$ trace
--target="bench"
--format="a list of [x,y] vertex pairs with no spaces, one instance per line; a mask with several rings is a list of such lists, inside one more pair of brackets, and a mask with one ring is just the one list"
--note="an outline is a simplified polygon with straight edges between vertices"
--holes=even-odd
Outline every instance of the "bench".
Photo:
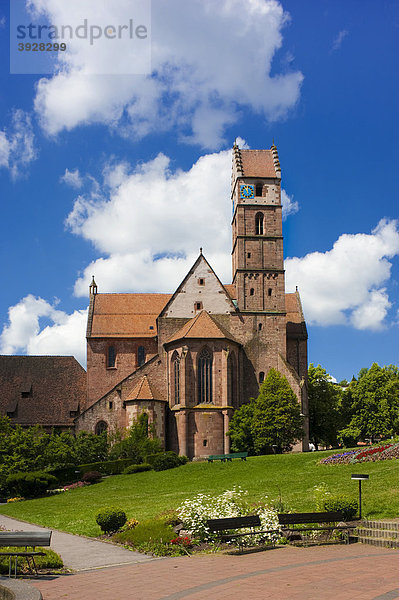
[[[302,513],[293,513],[279,514],[278,516],[280,525],[285,532],[298,533],[305,531],[324,531],[341,530],[346,533],[346,540],[349,544],[349,530],[353,529],[356,527],[345,524],[346,525],[332,525],[332,523],[337,523],[345,520],[341,511],[332,511],[328,512]],[[308,525],[304,527],[303,525]]]
[[208,462],[212,462],[215,460],[221,460],[222,462],[229,461],[230,461],[235,458],[240,458],[245,461],[248,455],[248,452],[235,452],[237,453],[233,453],[218,455],[212,455],[208,456]]
[[[316,531],[341,530],[346,532],[347,543],[349,543],[349,530],[354,529],[354,526],[344,525],[325,525],[328,523],[337,523],[344,520],[342,512],[319,512],[315,513],[298,513],[278,514],[279,525],[279,529],[263,530],[258,529],[261,525],[259,515],[252,515],[214,519],[210,519],[206,523],[210,531],[219,533],[219,542],[237,540],[240,552],[243,547],[243,543],[239,541],[243,536],[275,533],[281,536],[286,532],[293,532],[300,533],[303,531]],[[226,533],[228,530],[250,528],[251,531],[243,533]],[[307,527],[295,528],[286,526],[293,526],[295,525],[308,525]]]
[[[17,572],[18,557],[23,557],[26,561],[30,572],[38,575],[34,557],[46,555],[43,551],[34,549],[38,546],[50,546],[52,531],[48,530],[40,530],[31,532],[17,531],[0,531],[0,547],[25,547],[25,550],[20,550],[0,551],[0,556],[9,556],[9,577],[11,577],[12,569],[12,560],[14,557],[14,575],[16,578]],[[29,546],[33,550],[28,550]]]

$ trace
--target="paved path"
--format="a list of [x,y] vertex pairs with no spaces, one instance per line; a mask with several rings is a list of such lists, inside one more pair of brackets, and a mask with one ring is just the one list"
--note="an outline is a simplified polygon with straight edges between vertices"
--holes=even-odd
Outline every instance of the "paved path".
[[399,552],[360,544],[301,548],[289,547],[242,555],[210,555],[162,559],[154,561],[87,572],[46,581],[42,579],[31,583],[42,592],[44,600],[210,600],[308,600],[393,600],[399,598]]
[[[145,555],[122,548],[109,543],[102,542],[88,538],[65,533],[52,529],[51,548],[61,555],[65,566],[76,571],[82,571],[90,569],[97,568],[142,562],[147,562],[154,559]],[[10,518],[0,514],[0,524],[9,530],[22,531],[31,531],[43,529],[42,527]]]
[[[308,548],[287,547],[253,553],[222,555],[223,554],[160,559],[152,559],[105,543],[54,531],[54,542],[51,546],[64,556],[66,564],[73,565],[80,571],[72,574],[43,577],[30,582],[41,591],[44,600],[214,600],[358,600],[399,600],[399,551],[358,544],[308,547]],[[0,515],[0,523],[11,529],[34,529],[35,526],[8,518]]]

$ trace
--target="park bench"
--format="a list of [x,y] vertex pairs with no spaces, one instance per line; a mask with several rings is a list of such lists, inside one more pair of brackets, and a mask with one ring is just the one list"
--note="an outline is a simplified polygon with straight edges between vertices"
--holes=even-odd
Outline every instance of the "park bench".
[[356,527],[346,524],[338,525],[336,524],[345,520],[342,512],[338,511],[331,511],[329,512],[301,513],[293,513],[279,514],[278,516],[280,525],[285,532],[300,534],[305,531],[325,531],[342,530],[345,535],[346,542],[349,543],[349,532]]
[[0,551],[0,556],[9,556],[9,577],[11,577],[12,569],[12,561],[14,558],[14,575],[16,578],[17,572],[18,557],[21,557],[25,559],[31,573],[38,575],[34,557],[45,555],[44,551],[36,550],[36,546],[50,546],[52,530],[40,530],[31,532],[19,531],[0,531],[0,547],[25,547],[25,550],[18,550]]
[[[211,531],[219,534],[218,538],[220,542],[227,541],[236,540],[239,547],[239,552],[243,549],[243,544],[240,539],[245,536],[273,533],[278,533],[281,537],[286,532],[295,532],[299,534],[303,531],[316,531],[341,530],[346,534],[346,539],[349,544],[349,530],[354,529],[354,526],[344,525],[331,525],[331,523],[343,522],[343,514],[340,512],[320,512],[316,513],[298,513],[278,514],[279,524],[279,529],[265,530],[258,529],[261,525],[259,515],[251,515],[207,520],[207,526]],[[226,533],[229,531],[251,527],[251,531],[243,533]],[[299,525],[302,528],[291,527]],[[302,527],[303,525],[307,525],[307,527]]]
[[208,456],[208,462],[212,462],[215,460],[221,460],[222,462],[229,461],[230,461],[235,458],[240,458],[245,461],[248,455],[248,452],[237,452],[235,453],[224,454],[218,455],[212,455]]

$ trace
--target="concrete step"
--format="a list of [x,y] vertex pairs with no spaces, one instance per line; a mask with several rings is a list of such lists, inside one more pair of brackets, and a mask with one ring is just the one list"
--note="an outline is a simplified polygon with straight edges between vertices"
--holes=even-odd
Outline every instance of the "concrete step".
[[358,536],[358,542],[375,546],[390,548],[399,548],[399,540],[395,540],[379,538],[367,537]]
[[399,521],[378,521],[367,520],[363,521],[361,526],[365,528],[372,529],[376,529],[381,530],[388,529],[392,531],[399,531]]
[[353,533],[358,537],[366,537],[373,538],[386,539],[399,540],[399,531],[386,529],[375,529],[363,527],[358,527]]

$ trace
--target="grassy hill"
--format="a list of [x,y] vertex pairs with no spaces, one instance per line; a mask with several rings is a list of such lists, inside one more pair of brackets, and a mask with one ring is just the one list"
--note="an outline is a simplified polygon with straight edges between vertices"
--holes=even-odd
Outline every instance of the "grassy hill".
[[320,465],[319,460],[332,452],[311,453],[253,457],[244,462],[238,460],[228,463],[189,463],[176,469],[160,472],[148,472],[110,477],[98,484],[74,490],[49,497],[0,506],[0,513],[48,527],[90,536],[97,536],[101,532],[94,520],[99,508],[110,505],[122,508],[129,518],[146,519],[166,510],[177,507],[181,501],[198,493],[216,494],[237,485],[248,491],[251,501],[263,500],[266,496],[271,500],[281,498],[285,505],[297,511],[310,511],[315,509],[313,493],[314,486],[324,482],[332,492],[350,494],[356,499],[358,495],[358,483],[350,479],[351,473],[370,473],[370,480],[362,483],[363,516],[373,518],[388,518],[399,517],[399,461],[395,460],[363,463],[363,465]]

